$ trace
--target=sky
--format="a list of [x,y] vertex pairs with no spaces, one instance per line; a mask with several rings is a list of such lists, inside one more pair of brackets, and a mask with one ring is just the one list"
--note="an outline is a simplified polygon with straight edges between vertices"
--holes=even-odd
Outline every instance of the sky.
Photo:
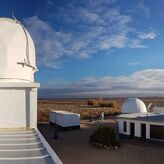
[[35,80],[41,84],[39,91],[39,98],[77,98],[100,97],[126,97],[149,96],[164,96],[164,20],[164,0],[112,0],[0,0],[0,17],[12,17],[12,10],[15,17],[23,23],[30,33],[34,41],[36,49],[37,66],[39,70],[35,76]]

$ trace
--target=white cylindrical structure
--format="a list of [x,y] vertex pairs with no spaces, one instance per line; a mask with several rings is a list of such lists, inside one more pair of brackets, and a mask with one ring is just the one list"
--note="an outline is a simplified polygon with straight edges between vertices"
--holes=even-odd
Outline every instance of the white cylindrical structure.
[[34,74],[37,69],[36,67],[35,58],[35,49],[33,41],[29,33],[28,32],[20,22],[16,20],[7,18],[0,18],[0,82],[6,82],[6,80],[9,82],[17,82],[21,81],[28,82],[33,82],[34,80]]
[[125,100],[125,104],[124,102],[121,108],[121,112],[124,113],[143,113],[147,112],[146,106],[145,106],[144,102],[139,99],[135,98],[128,98],[126,102]]
[[20,22],[15,19],[5,18],[0,18],[0,128],[23,128],[30,127],[37,128],[37,89],[40,85],[34,82],[34,74],[37,69],[35,61],[35,48],[33,40],[28,32]]

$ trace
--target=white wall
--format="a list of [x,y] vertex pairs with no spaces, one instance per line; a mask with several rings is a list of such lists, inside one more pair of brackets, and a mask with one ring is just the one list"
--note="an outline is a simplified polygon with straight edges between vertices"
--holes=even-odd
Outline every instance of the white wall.
[[150,139],[150,123],[146,123],[146,139]]
[[80,116],[76,114],[73,115],[72,113],[71,115],[65,114],[67,115],[63,114],[56,113],[56,123],[61,126],[64,127],[75,126],[79,126],[80,124]]
[[20,87],[17,85],[15,86],[10,83],[7,88],[7,84],[5,84],[5,86],[0,84],[0,128],[14,128],[33,127],[37,127],[37,89],[35,84],[33,89],[32,84],[31,87],[27,87],[25,83],[24,88],[23,85]]
[[34,127],[33,128],[37,127],[37,88],[34,88],[30,89],[29,95],[30,99],[29,105],[30,103],[30,110],[29,108],[30,112],[30,127]]
[[25,105],[26,101],[25,96],[25,90],[21,89],[2,89],[1,87],[0,92],[0,128],[18,127],[24,127],[25,125],[25,120],[26,120],[25,116],[26,109]]
[[[119,119],[118,123],[119,121],[119,133],[127,135],[130,135],[130,125],[129,121],[123,119]],[[124,132],[124,128],[123,125],[124,123],[122,122],[126,121],[127,126],[127,130],[128,131]]]
[[[150,125],[157,125],[164,126],[164,123],[148,122],[144,122],[133,120],[131,120],[119,118],[118,122],[119,124],[119,133],[121,134],[130,135],[130,124],[132,121],[135,125],[135,137],[141,137],[141,126],[142,122],[144,124],[146,124],[146,139],[150,139]],[[123,122],[126,121],[127,123],[127,132],[124,132],[123,129]]]
[[79,114],[71,113],[69,115],[69,112],[65,112],[67,113],[66,115],[64,111],[63,114],[61,110],[58,114],[58,111],[54,112],[56,111],[52,112],[54,111],[50,111],[49,116],[49,121],[57,124],[58,125],[59,125],[63,127],[78,126],[80,125],[80,116]]
[[141,123],[139,122],[134,122],[135,124],[135,137],[141,137]]

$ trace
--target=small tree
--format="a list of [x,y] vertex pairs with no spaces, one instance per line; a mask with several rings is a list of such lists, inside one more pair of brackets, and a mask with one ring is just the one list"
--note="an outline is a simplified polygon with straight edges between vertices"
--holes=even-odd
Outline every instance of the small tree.
[[119,142],[117,141],[115,132],[111,127],[107,126],[101,126],[97,128],[90,137],[91,144],[92,143],[97,143],[101,144],[105,146],[120,146]]

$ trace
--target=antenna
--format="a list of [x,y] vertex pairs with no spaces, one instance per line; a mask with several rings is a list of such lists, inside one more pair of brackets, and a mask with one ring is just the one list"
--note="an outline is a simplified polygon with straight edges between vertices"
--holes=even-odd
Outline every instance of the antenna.
[[12,17],[15,21],[16,23],[17,21],[17,20],[15,16],[14,15],[14,11],[12,9]]
[[150,112],[150,108],[152,107],[152,103],[149,103],[147,107],[147,111]]

